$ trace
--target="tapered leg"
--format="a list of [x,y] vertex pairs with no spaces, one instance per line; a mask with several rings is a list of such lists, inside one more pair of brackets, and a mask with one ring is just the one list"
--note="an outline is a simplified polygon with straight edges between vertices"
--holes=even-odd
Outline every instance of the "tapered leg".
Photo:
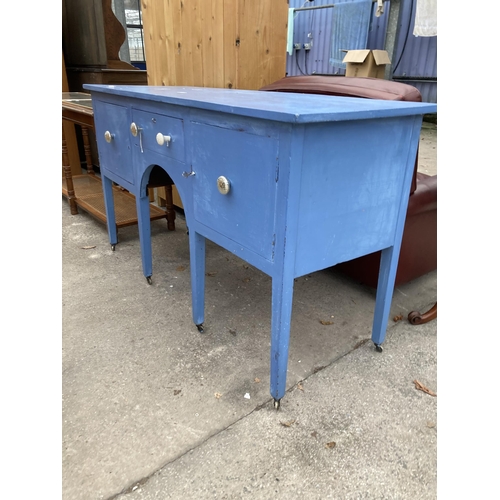
[[378,351],[382,351],[381,345],[385,338],[387,326],[393,294],[399,254],[394,246],[383,250],[381,253],[381,258],[379,276],[376,297],[372,334],[372,339]]
[[117,234],[116,219],[115,214],[113,192],[112,185],[112,181],[103,175],[102,178],[102,184],[104,199],[107,226],[109,239],[111,247],[113,251],[118,241]]
[[152,282],[151,278],[152,274],[152,248],[151,239],[150,216],[150,204],[147,190],[145,190],[144,196],[136,195],[136,205],[138,221],[139,235],[142,261],[143,273],[150,285]]
[[271,330],[270,392],[274,400],[275,406],[278,410],[281,398],[285,395],[289,345],[291,320],[293,291],[293,279],[285,280],[281,277],[274,277],[272,280],[272,307]]
[[189,232],[190,255],[191,275],[192,301],[192,316],[195,324],[200,332],[204,331],[203,325],[204,317],[205,285],[205,238],[193,230]]

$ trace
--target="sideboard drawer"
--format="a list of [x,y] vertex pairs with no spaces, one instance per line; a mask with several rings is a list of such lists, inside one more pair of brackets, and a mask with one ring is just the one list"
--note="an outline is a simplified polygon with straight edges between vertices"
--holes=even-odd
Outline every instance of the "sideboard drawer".
[[132,124],[129,126],[135,125],[137,131],[135,137],[133,128],[131,128],[131,139],[134,145],[140,149],[152,151],[157,153],[177,160],[183,162],[185,161],[184,133],[183,120],[178,118],[155,113],[132,109]]
[[[205,124],[191,123],[192,135],[190,136],[193,150],[192,167],[195,174],[191,177],[193,185],[194,215],[197,221],[207,226],[268,260],[273,260],[275,227],[275,209],[277,186],[278,162],[278,138],[265,135],[256,135],[247,131],[233,130]],[[228,190],[224,193],[224,181]]]
[[129,138],[130,134],[129,128],[130,124],[128,107],[98,101],[93,103],[95,119],[95,127],[100,163],[100,168],[116,175],[128,182],[134,184],[130,142]]

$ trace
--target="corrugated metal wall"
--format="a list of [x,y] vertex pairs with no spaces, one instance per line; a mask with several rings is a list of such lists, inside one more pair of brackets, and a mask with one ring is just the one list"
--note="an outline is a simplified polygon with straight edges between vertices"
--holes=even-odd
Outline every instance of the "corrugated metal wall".
[[400,19],[399,35],[396,41],[396,56],[393,68],[393,79],[399,81],[410,84],[418,88],[422,95],[423,100],[427,102],[437,102],[437,36],[433,37],[417,37],[413,35],[416,5],[417,0],[401,0],[402,4]]
[[[289,0],[289,8],[299,8],[305,6],[324,6],[333,4],[338,7],[297,12],[294,22],[294,43],[312,43],[312,47],[308,52],[302,48],[291,55],[287,55],[287,75],[314,74],[344,75],[345,71],[344,64],[331,64],[333,10],[345,3],[352,2],[356,0],[316,0],[312,3],[301,0]],[[413,85],[421,91],[423,100],[429,102],[437,102],[437,37],[415,37],[413,34],[416,0],[401,0],[400,8],[399,31],[396,41],[395,54],[393,65],[393,79]],[[384,15],[375,17],[376,4],[373,5],[366,47],[349,47],[350,49],[359,48],[384,49],[390,2],[385,2]]]

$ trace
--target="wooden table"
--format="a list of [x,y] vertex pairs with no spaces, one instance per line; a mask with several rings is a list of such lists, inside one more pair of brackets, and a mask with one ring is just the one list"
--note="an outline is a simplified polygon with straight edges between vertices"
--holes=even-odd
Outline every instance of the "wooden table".
[[[94,128],[94,118],[91,95],[87,93],[75,92],[62,92],[62,119],[76,124],[81,127],[87,172],[79,175],[72,175],[65,136],[63,126],[62,135],[62,152],[63,166],[62,193],[68,200],[70,207],[71,214],[78,215],[78,206],[106,225],[107,221],[101,178],[94,172],[91,153],[89,130]],[[135,195],[114,184],[115,222],[116,229],[138,223]],[[149,204],[150,220],[155,220],[168,217],[166,212],[153,204]]]
[[[86,85],[93,98],[106,208],[110,220],[113,216],[113,182],[121,184],[137,196],[143,273],[149,279],[152,273],[152,259],[150,225],[147,215],[148,197],[145,189],[153,164],[162,167],[172,178],[182,199],[189,233],[193,320],[199,331],[204,331],[205,243],[207,238],[272,277],[270,389],[276,409],[285,393],[294,279],[376,251],[382,251],[371,338],[378,352],[385,337],[423,114],[436,112],[436,104],[350,98],[331,96],[188,87],[120,86]],[[108,226],[110,242],[117,241],[114,226]]]

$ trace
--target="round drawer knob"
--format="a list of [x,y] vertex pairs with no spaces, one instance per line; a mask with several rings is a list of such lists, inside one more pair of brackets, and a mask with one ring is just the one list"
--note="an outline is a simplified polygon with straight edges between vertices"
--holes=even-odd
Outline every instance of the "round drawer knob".
[[130,130],[133,136],[135,137],[139,134],[138,133],[143,129],[139,127],[134,123],[136,122],[132,122],[130,126]]
[[114,138],[114,134],[108,131],[107,130],[104,134],[104,139],[105,137],[106,142],[111,143],[112,139]]
[[220,193],[224,195],[228,194],[230,190],[230,184],[229,180],[225,177],[223,176],[219,176],[217,180],[217,186]]
[[160,145],[161,146],[165,144],[167,145],[167,148],[169,146],[172,138],[168,135],[163,135],[162,133],[158,133],[156,136],[156,140],[159,146]]

